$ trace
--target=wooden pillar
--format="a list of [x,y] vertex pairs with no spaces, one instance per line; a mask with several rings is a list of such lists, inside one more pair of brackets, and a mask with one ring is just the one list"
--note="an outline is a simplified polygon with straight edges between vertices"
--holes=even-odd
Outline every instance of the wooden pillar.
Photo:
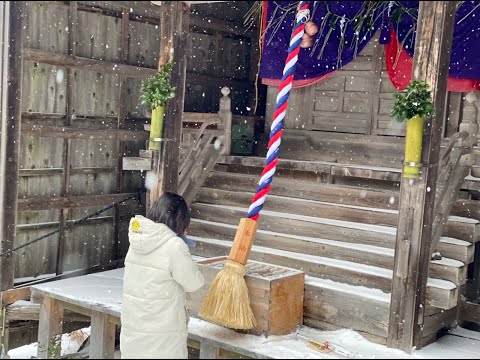
[[165,120],[163,134],[164,139],[158,159],[154,156],[154,165],[153,170],[156,174],[157,184],[155,191],[151,191],[149,195],[149,201],[152,203],[157,200],[160,195],[165,192],[178,192],[179,158],[181,142],[182,124],[182,119],[184,107],[185,84],[187,59],[186,58],[186,45],[189,28],[190,5],[184,2],[164,1],[161,6],[160,21],[160,45],[159,68],[164,64],[171,61],[174,62],[172,73],[172,84],[176,89],[175,94],[175,98],[167,102],[165,113]]
[[[123,129],[124,127],[125,120],[128,114],[127,89],[127,78],[120,76],[119,79],[119,103],[117,123],[117,129]],[[129,50],[128,46],[129,42],[129,22],[130,8],[123,8],[122,16],[121,39],[121,61],[124,65],[128,63],[128,58]],[[116,193],[122,193],[123,175],[122,169],[123,157],[125,150],[125,142],[116,139],[115,147],[117,156],[116,175]],[[113,237],[114,241],[110,258],[111,261],[116,261],[119,257],[120,239],[120,214],[119,207],[116,205],[114,212]]]
[[[66,78],[67,83],[66,90],[66,115],[64,123],[65,128],[71,126],[71,120],[74,113],[75,99],[75,70],[66,68]],[[76,42],[77,20],[77,1],[70,1],[68,12],[68,54],[76,57]],[[71,139],[63,138],[63,176],[61,188],[61,196],[64,197],[68,195],[70,185],[71,151]],[[67,231],[62,231],[59,233],[58,242],[56,264],[56,275],[64,274],[64,266],[65,244],[67,238]],[[68,208],[64,209],[60,209],[59,220],[59,225],[61,228],[67,225],[68,218],[70,210]]]
[[[16,233],[19,157],[21,114],[22,44],[22,2],[16,1],[2,2],[3,18],[1,23],[3,36],[2,41],[9,46],[3,47],[3,54],[1,63],[2,69],[2,98],[0,160],[0,203],[2,211],[0,215],[0,253],[10,250],[14,245]],[[14,269],[13,256],[0,257],[0,291],[7,290],[13,286],[14,276]]]
[[437,116],[427,121],[424,131],[422,163],[422,178],[413,180],[402,178],[399,209],[395,258],[391,298],[389,327],[387,345],[410,353],[413,346],[422,347],[426,286],[431,255],[430,249],[432,232],[433,214],[440,147],[442,136],[442,116],[445,103],[453,28],[456,2],[444,1],[421,2],[418,16],[414,59],[413,80],[424,80],[429,84]]

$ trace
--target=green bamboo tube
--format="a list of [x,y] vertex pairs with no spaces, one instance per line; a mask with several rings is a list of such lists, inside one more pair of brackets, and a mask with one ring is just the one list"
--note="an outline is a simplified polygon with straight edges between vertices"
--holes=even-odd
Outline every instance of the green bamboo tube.
[[154,139],[161,139],[163,132],[164,106],[159,106],[152,111],[151,124],[150,133],[149,150],[161,150],[161,143],[158,141],[151,141]]
[[406,165],[410,163],[415,164],[420,164],[421,162],[424,122],[424,119],[418,115],[407,120],[406,127],[405,157],[405,164],[403,170],[403,177],[408,178],[420,178],[420,168],[421,167]]

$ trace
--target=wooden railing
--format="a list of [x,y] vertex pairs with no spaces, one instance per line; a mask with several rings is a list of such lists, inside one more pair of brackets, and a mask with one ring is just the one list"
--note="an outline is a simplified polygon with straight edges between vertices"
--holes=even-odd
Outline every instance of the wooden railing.
[[431,247],[432,254],[438,253],[438,245],[443,229],[444,224],[446,223],[459,193],[460,188],[465,179],[470,173],[474,160],[473,149],[477,142],[478,126],[477,121],[467,121],[463,120],[459,127],[459,131],[451,136],[449,142],[442,155],[439,164],[439,170],[435,198],[433,229]]
[[[231,102],[229,96],[230,92],[229,88],[225,87],[221,89],[223,96],[220,100],[220,111],[216,114],[188,113],[184,113],[182,120],[185,132],[185,128],[186,124],[194,124],[193,128],[189,128],[195,132],[194,141],[183,141],[181,146],[184,147],[184,156],[180,156],[181,165],[179,166],[178,193],[182,195],[189,204],[194,200],[201,187],[221,155],[229,155],[231,140],[231,127],[232,123]],[[153,171],[154,153],[150,150],[140,150],[138,157],[123,157],[123,170],[149,171]],[[150,125],[146,124],[144,127],[146,131],[150,131]],[[201,125],[198,129],[194,125]]]
[[[180,167],[178,192],[182,195],[188,204],[193,202],[201,187],[209,175],[221,155],[229,155],[231,140],[231,126],[232,122],[231,103],[229,96],[230,90],[225,87],[221,89],[223,96],[220,100],[220,109],[215,119],[199,119],[202,124],[197,131],[193,141],[186,151]],[[216,129],[210,129],[211,125],[216,125]]]

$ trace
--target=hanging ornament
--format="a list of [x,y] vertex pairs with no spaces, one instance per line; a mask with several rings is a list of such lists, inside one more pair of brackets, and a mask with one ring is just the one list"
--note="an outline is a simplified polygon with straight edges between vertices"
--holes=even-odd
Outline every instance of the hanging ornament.
[[305,25],[305,31],[309,36],[313,36],[317,34],[318,30],[318,26],[312,21],[308,21]]
[[301,40],[300,47],[303,48],[308,48],[312,46],[313,44],[313,39],[309,35],[305,33],[302,37],[302,42]]

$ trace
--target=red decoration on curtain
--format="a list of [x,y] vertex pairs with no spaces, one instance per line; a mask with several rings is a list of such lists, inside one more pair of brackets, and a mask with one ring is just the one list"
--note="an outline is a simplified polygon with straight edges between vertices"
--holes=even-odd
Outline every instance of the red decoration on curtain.
[[[401,48],[400,54],[397,50],[402,46],[399,42],[393,26],[392,25],[390,32],[390,42],[385,45],[385,57],[387,72],[392,83],[396,89],[401,90],[405,89],[411,81],[413,68],[413,58],[409,56],[405,49]],[[480,90],[480,82],[475,80],[453,78],[449,77],[447,87],[448,91],[457,92],[467,92],[476,90]]]

